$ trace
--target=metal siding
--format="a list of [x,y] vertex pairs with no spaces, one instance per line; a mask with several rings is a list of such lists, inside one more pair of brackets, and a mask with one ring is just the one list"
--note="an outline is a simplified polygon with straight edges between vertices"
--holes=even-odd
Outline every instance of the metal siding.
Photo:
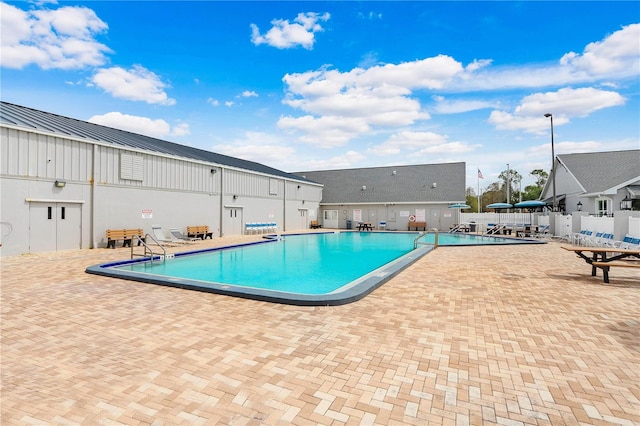
[[43,161],[39,155],[40,151],[39,144],[37,138],[30,136],[27,138],[27,142],[28,148],[30,155],[29,161],[27,165],[27,176],[40,176],[40,167],[44,172],[46,165],[46,160]]

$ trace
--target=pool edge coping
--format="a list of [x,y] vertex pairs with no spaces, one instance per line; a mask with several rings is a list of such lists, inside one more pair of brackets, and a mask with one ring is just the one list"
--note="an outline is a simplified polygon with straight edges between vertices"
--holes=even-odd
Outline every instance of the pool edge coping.
[[[85,273],[163,286],[217,294],[267,302],[300,306],[337,306],[356,302],[371,293],[419,259],[434,249],[433,245],[422,245],[402,256],[344,285],[345,289],[318,295],[283,292],[252,287],[244,287],[223,283],[207,283],[202,281],[179,278],[174,279],[156,278],[153,275],[128,271],[122,271],[112,268],[116,266],[144,262],[150,258],[134,259],[104,263],[90,266],[85,269]],[[265,240],[218,247],[175,253],[173,257],[180,257],[196,254],[259,244],[272,243],[277,241],[277,236],[268,236]]]

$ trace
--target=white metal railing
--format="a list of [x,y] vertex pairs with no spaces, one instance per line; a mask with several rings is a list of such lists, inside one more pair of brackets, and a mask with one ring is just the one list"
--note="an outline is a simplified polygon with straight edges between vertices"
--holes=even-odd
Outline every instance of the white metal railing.
[[[136,235],[134,239],[132,239],[131,244],[131,259],[135,258],[133,256],[149,257],[151,262],[153,262],[155,255],[152,249],[146,243],[147,237],[154,241],[159,248],[162,249],[163,253],[160,257],[163,262],[167,257],[166,251],[164,247],[152,236],[150,234],[146,234],[144,239]],[[134,242],[136,239],[138,243],[136,246],[140,244],[144,247],[144,253],[142,254],[134,253]]]
[[419,242],[420,239],[426,235],[433,232],[435,235],[433,246],[436,248],[438,247],[439,235],[439,230],[436,228],[432,228],[428,231],[424,231],[419,234],[414,240],[414,249],[416,249],[419,244],[426,245],[431,244],[429,243],[423,242]]

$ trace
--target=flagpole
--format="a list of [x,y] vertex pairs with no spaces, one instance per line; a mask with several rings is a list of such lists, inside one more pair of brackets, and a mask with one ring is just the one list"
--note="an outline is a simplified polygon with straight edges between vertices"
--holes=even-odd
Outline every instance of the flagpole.
[[478,169],[477,178],[477,184],[478,190],[477,194],[478,202],[478,213],[480,213],[480,183],[479,185],[480,177],[480,171],[478,166],[477,171]]

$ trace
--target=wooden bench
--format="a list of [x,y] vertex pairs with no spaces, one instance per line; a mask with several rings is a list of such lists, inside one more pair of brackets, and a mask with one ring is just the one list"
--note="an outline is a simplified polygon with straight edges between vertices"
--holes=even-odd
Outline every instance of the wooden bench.
[[123,247],[131,246],[131,242],[134,237],[139,237],[138,245],[145,241],[143,230],[139,228],[135,229],[110,229],[106,230],[107,244],[107,248],[111,247],[111,248],[115,249],[115,245],[116,241],[123,241]]
[[315,220],[312,220],[310,223],[310,227],[311,229],[315,229],[322,228],[322,225],[317,222],[319,221]]
[[593,261],[592,265],[600,268],[603,270],[604,282],[609,284],[609,278],[608,274],[611,267],[623,267],[640,268],[640,262],[636,261],[628,261],[621,260],[617,261],[612,261],[608,262],[604,261]]
[[209,225],[204,225],[202,226],[187,226],[187,236],[190,237],[199,238],[203,240],[207,238],[212,239],[212,233],[209,229]]
[[426,231],[426,222],[408,222],[408,229],[410,232],[413,228],[414,229],[417,231],[418,231],[420,227],[422,230]]

